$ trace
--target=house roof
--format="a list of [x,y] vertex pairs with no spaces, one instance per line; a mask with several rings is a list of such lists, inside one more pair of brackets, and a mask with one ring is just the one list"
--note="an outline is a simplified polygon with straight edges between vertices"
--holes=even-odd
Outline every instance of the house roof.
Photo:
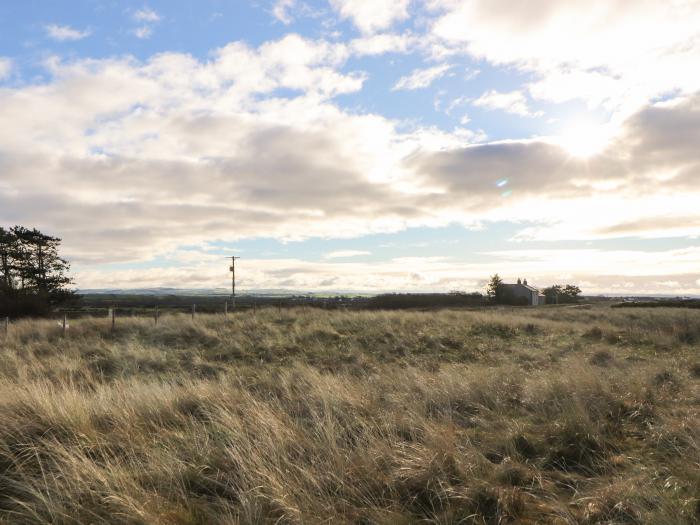
[[538,289],[529,285],[518,283],[504,283],[503,286],[512,287],[522,287],[530,291],[534,291],[535,292],[540,293]]

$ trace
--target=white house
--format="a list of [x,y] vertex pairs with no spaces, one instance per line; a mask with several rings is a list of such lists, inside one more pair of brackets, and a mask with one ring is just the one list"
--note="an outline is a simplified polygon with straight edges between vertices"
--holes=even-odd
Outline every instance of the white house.
[[507,284],[505,283],[502,285],[508,295],[512,295],[515,299],[523,298],[527,300],[527,304],[533,306],[546,304],[546,300],[545,295],[538,290],[538,289],[527,284],[527,280],[520,282],[519,278],[516,284]]

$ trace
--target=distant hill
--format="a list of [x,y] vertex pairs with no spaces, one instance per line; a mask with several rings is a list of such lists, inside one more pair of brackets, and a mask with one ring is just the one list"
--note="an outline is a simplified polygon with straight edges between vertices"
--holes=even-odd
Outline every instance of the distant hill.
[[[179,288],[157,287],[156,288],[112,289],[81,289],[76,292],[80,295],[118,295],[173,296],[229,296],[231,292],[230,289],[224,288],[201,289],[193,288]],[[237,296],[277,297],[308,296],[328,297],[337,295],[356,296],[360,295],[365,296],[371,296],[376,294],[345,290],[337,290],[320,292],[316,291],[308,291],[284,289],[237,289]]]
[[[160,296],[165,295],[188,296],[196,296],[200,295],[207,296],[223,296],[230,295],[230,289],[222,288],[205,289],[156,287],[156,288],[116,289],[82,289],[77,292],[81,295],[96,295],[100,294],[109,295],[149,295]],[[304,295],[308,293],[299,291],[289,290],[263,289],[256,290],[237,290],[237,295],[276,295],[280,296],[295,295]]]

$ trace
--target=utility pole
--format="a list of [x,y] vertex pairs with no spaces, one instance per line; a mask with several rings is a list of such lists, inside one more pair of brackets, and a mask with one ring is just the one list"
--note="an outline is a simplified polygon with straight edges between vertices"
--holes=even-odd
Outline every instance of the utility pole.
[[231,265],[229,269],[232,273],[232,289],[231,302],[231,306],[234,311],[236,306],[235,291],[235,260],[241,258],[236,256],[231,256]]

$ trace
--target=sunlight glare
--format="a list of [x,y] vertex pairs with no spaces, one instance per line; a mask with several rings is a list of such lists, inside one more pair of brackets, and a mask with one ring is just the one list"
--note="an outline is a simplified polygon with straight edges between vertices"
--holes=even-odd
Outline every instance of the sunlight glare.
[[571,156],[585,159],[593,156],[603,151],[606,147],[609,141],[609,133],[605,127],[586,120],[575,120],[570,123],[559,137],[558,141],[559,145],[567,151]]

